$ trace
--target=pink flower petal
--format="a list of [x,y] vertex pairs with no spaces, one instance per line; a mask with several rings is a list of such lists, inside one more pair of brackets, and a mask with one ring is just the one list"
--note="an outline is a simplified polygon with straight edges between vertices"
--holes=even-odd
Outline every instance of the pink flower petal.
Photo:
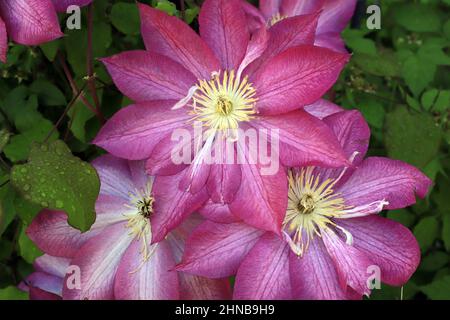
[[256,61],[248,68],[247,73],[252,74],[256,71],[264,66],[272,58],[290,48],[302,45],[313,45],[314,43],[319,14],[315,14],[300,16],[284,19],[276,24],[268,30],[269,38],[267,48],[260,58]]
[[170,136],[175,129],[183,127],[190,117],[184,109],[174,110],[170,109],[176,102],[168,100],[165,101],[155,101],[132,105],[120,110],[103,126],[93,143],[103,148],[115,156],[131,160],[142,160],[148,158],[159,141],[169,135]]
[[293,16],[309,14],[316,12],[321,9],[328,0],[281,0],[282,4],[281,5],[281,14],[288,16]]
[[95,168],[99,176],[101,183],[100,195],[119,197],[125,200],[129,198],[129,193],[135,189],[133,181],[131,179],[131,175],[128,161],[123,159],[117,158],[111,155],[103,155],[94,160],[92,164]]
[[150,6],[138,3],[141,17],[141,31],[144,41],[147,50],[164,55],[176,61],[182,65],[199,79],[210,79],[211,73],[220,69],[220,64],[210,48],[206,44],[190,27],[178,18],[169,16],[165,13],[159,10],[151,8]]
[[[355,207],[367,205],[371,203],[383,200],[389,202],[385,209],[396,209],[410,206],[416,202],[416,195],[422,198],[426,195],[432,183],[424,174],[414,167],[401,161],[378,157],[366,158],[343,186],[336,191],[341,193],[347,204]],[[372,213],[377,213],[382,210],[379,208]]]
[[256,31],[262,27],[266,28],[266,20],[258,8],[255,7],[251,4],[245,0],[241,0],[241,5],[246,15],[249,30],[252,35],[255,31]]
[[340,107],[333,103],[323,99],[321,99],[316,102],[310,105],[304,107],[304,110],[311,114],[317,118],[321,119],[321,120],[331,115],[344,110],[344,109]]
[[4,63],[6,63],[7,58],[8,42],[6,26],[4,22],[0,16],[0,61]]
[[44,272],[48,274],[53,275],[62,279],[65,277],[67,269],[70,264],[70,259],[52,256],[47,254],[45,254],[35,259],[33,265],[36,271]]
[[338,275],[333,261],[329,255],[321,239],[315,238],[310,244],[304,255],[300,257],[291,252],[289,259],[290,276],[293,294],[294,299],[307,300],[340,300],[352,298],[353,296],[349,297],[348,288],[341,286],[338,281]]
[[241,223],[222,224],[206,221],[194,230],[187,240],[184,254],[182,262],[177,266],[177,270],[210,278],[224,278],[235,274],[242,261],[264,232]]
[[68,274],[64,280],[63,298],[70,300],[82,300],[86,299],[93,300],[106,300],[114,298],[114,281],[118,267],[123,256],[133,239],[126,227],[126,223],[110,226],[97,236],[92,238],[83,245],[72,260],[71,264],[80,268],[81,283],[80,288],[73,288],[69,286],[71,274]]
[[199,208],[199,212],[204,218],[214,222],[221,223],[232,223],[241,221],[242,220],[232,214],[230,210],[228,205],[219,203],[215,203],[210,200],[205,204],[205,206],[200,209]]
[[59,300],[62,294],[63,279],[43,272],[35,272],[26,278],[26,285],[28,286],[28,290],[30,294],[30,300]]
[[337,79],[341,71],[349,59],[349,55],[334,52],[324,48],[305,45],[289,49],[269,60],[265,67],[255,73],[252,77],[252,81],[256,89],[258,97],[257,108],[261,114],[269,115],[285,113],[313,103],[322,97],[331,87]]
[[137,102],[143,102],[153,100],[180,100],[185,97],[190,88],[195,84],[196,78],[181,65],[166,57],[152,52],[144,51],[127,51],[101,60],[105,65],[109,72],[114,82],[122,93]]
[[368,286],[368,281],[370,274],[368,271],[370,266],[374,265],[373,261],[370,260],[365,253],[360,251],[356,248],[343,242],[338,236],[328,231],[326,231],[321,233],[327,250],[335,264],[337,270],[339,283],[342,288],[349,286],[362,296],[363,295],[370,295],[370,290]]
[[237,272],[233,298],[239,300],[280,300],[292,298],[289,271],[289,246],[280,238],[274,234],[266,232],[251,250],[242,263]]
[[360,251],[365,253],[381,270],[381,279],[383,282],[393,286],[400,286],[405,284],[416,270],[420,261],[420,250],[417,241],[410,231],[402,225],[394,221],[374,215],[366,217],[350,219],[342,219],[338,221],[338,225],[343,227],[352,234],[354,241],[353,245]]
[[141,251],[142,245],[141,240],[134,240],[123,256],[117,271],[117,274],[114,283],[114,297],[118,300],[175,300],[179,298],[179,293],[177,272],[172,270],[175,265],[174,259],[169,245],[163,241],[153,245],[147,249],[155,251],[148,261],[143,262],[143,255]]
[[179,188],[184,172],[178,174],[173,176],[160,176],[156,177],[153,186],[153,195],[155,199],[154,213],[151,220],[152,232],[152,243],[160,242],[168,233],[180,225],[188,216],[201,207],[208,199],[208,195],[205,189],[202,190],[195,194],[190,193]]
[[51,0],[2,0],[0,3],[0,14],[4,21],[9,35],[15,42],[26,45],[38,45],[53,40],[62,36],[63,34],[60,29],[58,18],[54,7]]
[[230,285],[228,279],[210,279],[198,276],[194,276],[180,272],[179,274],[180,284],[180,299],[185,300],[230,300],[232,295]]
[[326,0],[323,6],[323,11],[320,18],[318,28],[318,34],[323,34],[328,32],[335,33],[339,33],[344,30],[353,15],[356,5],[357,0]]
[[271,18],[276,14],[280,12],[280,8],[281,2],[284,0],[260,0],[259,2],[259,6],[261,11],[266,19],[267,21]]
[[301,166],[312,165],[334,167],[340,167],[348,163],[347,158],[344,153],[341,146],[333,133],[326,124],[303,110],[297,110],[282,115],[274,116],[263,116],[256,119],[252,124],[258,128],[264,128],[272,131],[279,130],[280,154],[281,163],[286,166]]
[[76,5],[81,7],[89,4],[94,0],[52,0],[53,4],[54,4],[55,8],[58,12],[66,12],[67,8],[71,5]]
[[250,38],[245,14],[241,7],[240,0],[206,0],[203,4],[199,15],[200,33],[201,37],[209,46],[218,58],[221,64],[223,70],[237,70],[245,55]]
[[313,43],[317,46],[327,48],[337,52],[346,53],[348,52],[346,48],[344,40],[341,37],[339,33],[322,33],[324,34],[320,34],[316,35],[315,43]]

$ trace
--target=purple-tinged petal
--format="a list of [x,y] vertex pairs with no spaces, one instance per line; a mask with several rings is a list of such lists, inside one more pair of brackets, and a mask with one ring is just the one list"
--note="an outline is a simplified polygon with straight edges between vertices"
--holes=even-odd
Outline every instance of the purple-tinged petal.
[[213,201],[209,200],[202,208],[197,211],[206,219],[218,223],[232,223],[241,221],[242,220],[232,214],[227,204],[215,203]]
[[338,281],[338,275],[333,261],[329,255],[321,239],[316,238],[312,240],[304,255],[300,257],[292,252],[290,253],[289,262],[290,276],[292,288],[293,298],[303,300],[340,300],[354,298],[353,295],[349,297],[348,288],[341,286]]
[[175,129],[183,127],[190,117],[184,109],[174,110],[170,109],[176,102],[167,100],[165,101],[155,101],[132,105],[121,110],[114,115],[102,128],[93,143],[103,148],[115,156],[131,160],[142,160],[148,158],[159,141],[167,136],[171,135]]
[[150,7],[150,6],[138,3],[141,17],[141,31],[144,41],[147,50],[164,55],[174,60],[182,65],[199,79],[210,79],[211,73],[220,69],[220,64],[212,51],[202,39],[185,23],[176,17],[172,17],[161,11]]
[[58,277],[44,272],[35,272],[26,278],[25,283],[28,287],[30,295],[30,300],[59,300],[62,294],[63,284],[63,278]]
[[72,5],[81,6],[79,7],[85,6],[91,3],[94,0],[52,0],[53,4],[54,4],[55,8],[58,12],[66,12],[67,8]]
[[246,15],[247,19],[248,27],[251,34],[252,34],[257,30],[262,27],[266,28],[266,20],[260,11],[255,7],[251,4],[249,3],[245,0],[241,0],[241,4],[242,8]]
[[348,52],[346,48],[344,40],[341,37],[339,33],[324,33],[322,34],[316,35],[316,36],[314,44],[317,46],[327,48],[337,52],[346,53]]
[[[416,195],[422,198],[426,195],[432,183],[432,181],[414,167],[401,161],[378,157],[372,157],[364,160],[342,187],[335,191],[341,193],[347,205],[356,207],[354,210],[356,215],[358,210],[376,202],[388,202],[384,209],[396,209],[410,206],[416,202]],[[360,211],[367,214],[380,212],[383,208],[381,207],[374,208]]]
[[120,213],[114,212],[105,214],[100,210],[97,215],[96,221],[89,232],[83,233],[76,229],[71,227],[67,222],[67,215],[61,211],[53,211],[45,209],[38,214],[27,229],[26,233],[41,250],[51,255],[61,257],[72,258],[78,251],[81,246],[87,241],[102,232],[106,226],[114,224],[125,219]]
[[347,158],[344,153],[341,146],[330,128],[323,122],[303,110],[297,110],[288,113],[276,116],[262,116],[258,118],[252,123],[255,127],[268,129],[272,135],[277,129],[279,133],[280,151],[280,159],[283,165],[292,167],[297,166],[315,165],[319,166],[338,167],[348,164]]
[[322,8],[325,2],[329,1],[327,0],[282,0],[281,9],[281,14],[287,16],[293,16],[309,14],[316,12]]
[[116,85],[122,93],[137,102],[143,102],[153,100],[180,100],[185,97],[190,88],[196,83],[196,77],[181,65],[165,56],[156,53],[145,51],[127,51],[101,60],[105,65],[113,80]]
[[208,200],[208,195],[206,189],[204,189],[195,194],[180,189],[180,184],[185,172],[172,176],[160,176],[156,177],[153,186],[153,195],[155,199],[154,211],[151,222],[152,232],[152,243],[160,242],[168,233],[177,227],[192,213],[202,207],[204,203]]
[[4,21],[9,35],[15,42],[25,45],[38,45],[58,38],[63,35],[60,28],[58,18],[54,7],[51,0],[2,0],[0,3],[0,14]]
[[328,32],[333,33],[339,33],[344,30],[353,15],[356,5],[357,0],[326,0],[323,6],[323,11],[319,20],[318,30],[317,34],[323,34]]
[[356,248],[344,242],[335,234],[331,231],[326,230],[322,235],[326,249],[334,262],[337,270],[339,283],[343,289],[349,286],[362,296],[363,295],[370,295],[370,290],[368,284],[370,266],[374,265],[373,261],[370,260],[365,253],[360,251]]
[[232,296],[231,292],[231,288],[228,279],[210,279],[198,276],[194,276],[180,272],[179,274],[180,288],[180,299],[185,300],[230,300]]
[[71,264],[80,268],[81,283],[80,288],[69,286],[71,274],[68,274],[64,280],[63,299],[70,300],[82,300],[86,299],[93,300],[106,300],[114,298],[114,281],[119,264],[125,252],[131,243],[133,239],[126,227],[126,223],[121,223],[109,227],[97,236],[92,238],[83,245],[72,260]]
[[270,35],[267,30],[265,26],[258,29],[253,33],[247,49],[246,53],[238,70],[238,76],[240,76],[245,69],[249,65],[256,60],[261,57],[266,50],[269,42]]
[[317,118],[321,119],[321,120],[333,114],[343,111],[344,109],[338,106],[333,103],[323,99],[321,99],[316,102],[310,105],[304,107],[304,110],[311,114]]
[[187,240],[184,254],[182,262],[177,266],[177,270],[210,278],[222,278],[234,275],[242,261],[264,232],[260,230],[250,227],[242,223],[222,224],[206,221],[194,230]]
[[259,5],[260,9],[266,20],[268,20],[274,16],[276,14],[280,12],[281,2],[284,0],[260,0]]
[[6,26],[4,22],[0,16],[0,61],[6,64],[7,58],[8,42]]
[[257,92],[258,100],[256,107],[261,114],[270,115],[285,113],[313,103],[322,97],[331,87],[337,79],[341,71],[349,59],[349,55],[335,52],[328,49],[313,46],[304,45],[291,48],[269,60],[266,65],[252,76],[252,81]]
[[128,161],[123,159],[118,158],[111,155],[104,155],[95,159],[92,163],[98,174],[101,182],[100,195],[119,197],[123,199],[128,199],[130,191],[134,190],[134,184],[130,177],[131,175],[128,163]]
[[178,278],[177,272],[172,270],[175,266],[175,262],[169,245],[163,241],[148,248],[149,251],[154,250],[149,260],[143,262],[142,245],[141,240],[134,240],[123,256],[119,266],[117,270],[117,274],[114,283],[114,297],[118,300],[175,300],[179,298]]
[[234,70],[238,69],[244,57],[250,40],[250,36],[247,24],[246,17],[239,0],[206,0],[203,4],[199,15],[200,33],[201,37],[209,46],[218,58],[223,70]]
[[70,260],[65,258],[57,257],[45,254],[35,259],[33,265],[36,271],[44,272],[51,275],[61,278],[61,279],[65,277],[67,269],[70,264]]
[[[250,150],[251,145],[245,145],[241,138],[237,143],[238,154],[241,158],[241,184],[240,188],[236,194],[234,200],[229,206],[232,213],[250,225],[257,228],[268,231],[272,231],[276,233],[280,233],[282,223],[286,213],[287,203],[287,176],[285,170],[278,163],[279,155],[272,150],[271,159],[277,161],[271,164],[276,167],[268,168],[262,165],[260,159],[255,159]],[[276,171],[270,173],[268,170]]]
[[417,241],[411,232],[404,226],[394,221],[374,215],[366,217],[350,219],[342,219],[337,222],[339,226],[343,227],[352,234],[354,247],[363,252],[381,269],[381,279],[383,282],[393,286],[400,286],[405,284],[415,271],[419,264],[420,260],[420,250]]
[[[38,301],[41,300],[47,301],[56,300],[60,300],[62,299],[60,295],[55,294],[44,290],[34,286],[30,285],[29,290],[29,299]],[[62,286],[62,281],[60,278],[60,280]]]
[[150,177],[146,174],[145,161],[128,161],[131,177],[133,184],[134,189],[130,189],[133,190],[135,189],[140,190],[144,190],[147,188]]
[[269,40],[267,46],[267,48],[260,58],[250,65],[246,71],[248,74],[252,74],[262,67],[275,56],[290,48],[302,45],[313,45],[315,37],[316,29],[319,16],[318,13],[315,14],[300,16],[284,19],[276,24],[268,30],[269,36]]
[[289,272],[289,245],[275,234],[269,233],[265,233],[248,254],[240,266],[236,276],[233,298],[239,300],[280,300],[292,298],[290,277]]

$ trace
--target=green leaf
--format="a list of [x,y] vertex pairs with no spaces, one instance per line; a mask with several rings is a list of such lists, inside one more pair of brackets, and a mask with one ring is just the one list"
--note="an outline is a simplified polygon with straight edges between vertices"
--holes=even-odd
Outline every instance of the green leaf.
[[445,54],[442,49],[442,45],[433,43],[432,42],[428,42],[421,46],[418,51],[418,55],[421,61],[423,61],[429,64],[440,65],[450,65],[450,57]]
[[8,144],[10,137],[10,132],[5,129],[1,129],[0,132],[0,154],[3,151],[4,147]]
[[28,300],[28,293],[22,291],[17,288],[18,287],[12,286],[10,286],[3,289],[0,289],[0,300]]
[[175,4],[167,0],[158,0],[157,4],[156,4],[155,8],[160,10],[168,14],[169,15],[173,16],[177,14],[177,9]]
[[394,77],[400,75],[400,65],[397,60],[395,55],[388,53],[380,53],[379,55],[360,53],[355,53],[352,60],[356,65],[364,71],[377,76]]
[[432,89],[427,91],[422,95],[421,101],[422,105],[423,106],[425,110],[430,110],[431,108],[434,104],[439,94],[439,91],[436,89]]
[[48,60],[53,62],[55,60],[60,44],[61,43],[59,39],[57,40],[51,41],[47,43],[40,45],[40,47],[44,54]]
[[434,217],[426,217],[419,221],[419,223],[415,226],[414,230],[414,234],[419,243],[422,253],[429,249],[435,240],[439,230],[439,225],[437,219]]
[[406,209],[397,209],[399,210],[394,210],[388,211],[387,216],[387,218],[394,220],[402,224],[407,227],[411,227],[415,221],[415,217],[413,213],[412,213]]
[[394,13],[394,17],[397,23],[406,29],[415,32],[436,32],[440,30],[441,26],[441,19],[438,11],[433,7],[429,5],[413,3],[403,4],[392,9]]
[[439,150],[442,135],[440,130],[436,125],[432,116],[424,113],[409,112],[406,108],[401,106],[386,115],[385,134],[385,144],[389,157],[396,159],[402,160],[416,166],[423,168],[431,161],[435,158]]
[[444,243],[446,250],[450,252],[450,214],[446,214],[444,215],[443,216],[443,222],[442,235],[442,239]]
[[402,75],[406,83],[411,90],[414,95],[417,96],[433,81],[437,69],[436,65],[428,64],[421,60],[419,58],[417,55],[413,55],[407,58],[402,67]]
[[364,117],[370,125],[374,127],[379,129],[383,127],[384,119],[385,115],[385,111],[382,104],[372,99],[368,99],[364,101],[359,105],[359,108],[364,116]]
[[74,227],[82,231],[87,231],[95,220],[95,202],[99,193],[100,184],[98,176],[94,168],[89,164],[80,160],[72,155],[69,148],[62,141],[58,140],[54,142],[45,144],[34,144],[31,150],[28,163],[24,165],[17,165],[12,168],[11,178],[14,185],[24,196],[27,200],[46,208],[65,211],[68,215],[68,222]]
[[40,104],[48,106],[64,106],[67,102],[65,97],[63,93],[54,85],[46,80],[35,80],[30,87],[30,91],[38,95],[39,101]]
[[450,109],[450,90],[444,90],[440,91],[436,101],[432,109],[432,111],[436,112],[440,112],[442,113]]
[[421,290],[430,298],[434,300],[450,300],[450,276],[445,276],[438,280],[434,281],[430,284],[421,287]]
[[428,272],[435,272],[440,269],[447,265],[449,263],[450,259],[449,255],[444,252],[438,251],[434,251],[436,252],[432,252],[425,257],[422,261],[420,267],[421,270]]
[[32,264],[36,258],[44,254],[43,253],[43,252],[38,249],[31,239],[26,235],[24,226],[22,226],[20,235],[18,241],[19,246],[19,250],[21,257],[30,264]]
[[138,8],[135,3],[126,3],[120,2],[113,5],[111,12],[111,21],[114,27],[121,32],[128,35],[135,35],[139,34],[140,28],[140,20]]

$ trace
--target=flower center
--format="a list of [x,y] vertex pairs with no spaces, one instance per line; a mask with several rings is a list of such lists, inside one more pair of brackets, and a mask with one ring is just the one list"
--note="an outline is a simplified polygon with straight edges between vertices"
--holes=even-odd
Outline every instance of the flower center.
[[248,76],[241,80],[238,76],[237,78],[234,69],[230,72],[226,71],[221,74],[214,74],[211,80],[200,80],[196,86],[192,94],[192,108],[193,121],[201,121],[211,134],[219,130],[224,131],[238,129],[240,122],[250,121],[256,112],[255,107],[257,99],[255,98],[256,92],[251,83],[248,82]]
[[279,12],[275,14],[270,20],[268,24],[269,24],[269,28],[270,27],[283,20],[287,18],[289,16],[283,15],[282,16]]
[[328,229],[338,227],[333,221],[333,218],[338,218],[345,214],[349,207],[345,205],[344,200],[340,195],[334,192],[333,188],[338,180],[328,179],[324,181],[320,182],[320,175],[313,175],[314,167],[309,167],[296,173],[289,171],[289,182],[288,205],[286,216],[284,223],[284,232],[293,251],[300,256],[307,250],[310,242],[316,235],[321,237],[321,232]]

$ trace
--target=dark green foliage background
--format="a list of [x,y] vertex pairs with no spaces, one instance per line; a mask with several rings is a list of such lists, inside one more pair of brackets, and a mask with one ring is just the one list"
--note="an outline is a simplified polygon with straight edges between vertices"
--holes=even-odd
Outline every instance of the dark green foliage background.
[[[382,155],[406,161],[422,169],[435,183],[429,197],[410,208],[384,213],[390,217],[412,229],[420,244],[422,253],[422,263],[410,282],[402,289],[383,286],[381,290],[374,290],[371,299],[450,299],[450,161],[449,154],[450,132],[449,126],[450,98],[450,0],[424,0],[418,1],[383,0],[379,1],[367,1],[344,34],[347,46],[355,54],[328,98],[347,108],[356,108],[364,114],[372,129],[370,155]],[[93,199],[98,191],[98,177],[88,164],[79,161],[76,157],[88,162],[102,153],[90,143],[102,124],[102,116],[98,117],[81,101],[70,103],[78,91],[71,88],[64,71],[65,64],[78,88],[82,89],[88,105],[95,106],[95,101],[86,88],[88,31],[86,18],[88,9],[83,7],[83,25],[81,30],[66,30],[66,37],[43,46],[32,48],[11,44],[7,64],[0,64],[0,272],[0,299],[27,299],[27,295],[14,288],[32,269],[32,261],[41,254],[23,231],[38,211],[44,207],[63,208],[70,211],[72,225],[82,230],[87,229],[93,220]],[[93,20],[93,58],[109,56],[122,51],[143,48],[139,30],[139,19],[135,1],[95,0]],[[95,82],[103,116],[107,118],[129,103],[115,88],[101,63],[94,59]],[[196,18],[200,1],[186,0],[183,11],[179,1],[148,0],[142,1],[184,19],[194,27],[198,27]],[[382,8],[382,29],[372,31],[367,29],[365,9],[370,3],[380,3]],[[58,191],[69,186],[76,197],[65,197]],[[84,183],[75,183],[74,177],[81,169]],[[33,148],[34,157],[28,164],[28,156]],[[66,15],[61,15],[61,25],[65,25]],[[70,150],[66,155],[62,140]],[[35,152],[42,147],[46,152]],[[63,116],[67,105],[69,112]],[[56,146],[51,143],[59,139]]]

